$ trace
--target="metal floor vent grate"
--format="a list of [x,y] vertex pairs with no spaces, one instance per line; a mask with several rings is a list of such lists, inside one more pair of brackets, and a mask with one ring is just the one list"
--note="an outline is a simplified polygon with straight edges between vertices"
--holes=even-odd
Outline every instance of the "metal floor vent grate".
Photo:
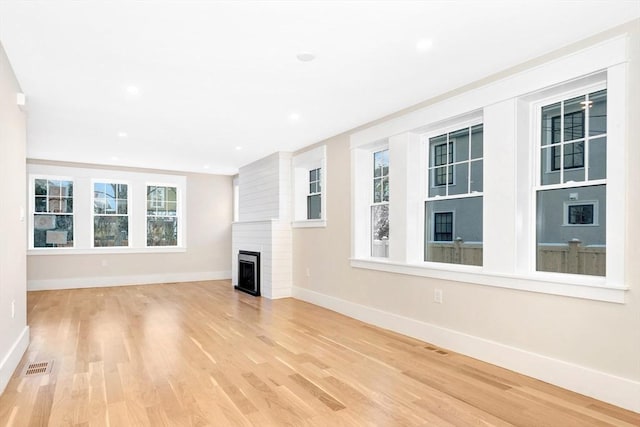
[[49,361],[31,363],[27,365],[24,372],[24,376],[31,376],[50,373],[53,365],[53,360]]

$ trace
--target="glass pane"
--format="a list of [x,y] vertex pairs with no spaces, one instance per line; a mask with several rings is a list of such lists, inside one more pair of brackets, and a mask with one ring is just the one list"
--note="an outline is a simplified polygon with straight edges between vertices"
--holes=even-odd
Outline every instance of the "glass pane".
[[36,197],[35,200],[35,212],[46,212],[47,210],[47,198],[45,197]]
[[[595,186],[537,191],[537,270],[542,271],[602,276],[606,276],[606,185],[601,185]],[[593,212],[593,223],[588,225],[569,224],[569,206],[573,205],[586,204],[587,200],[596,207]]]
[[105,191],[105,195],[109,198],[115,198],[116,196],[116,190],[117,184],[108,184],[108,183],[104,185]]
[[127,184],[118,184],[117,191],[117,198],[120,199],[127,199],[128,195],[128,188]]
[[564,141],[569,141],[585,137],[585,124],[584,120],[585,116],[584,112],[585,110],[585,96],[581,96],[565,101],[564,106]]
[[449,135],[450,140],[453,145],[450,144],[450,150],[453,149],[455,153],[451,160],[457,162],[464,161],[469,159],[469,127],[464,129],[453,132]]
[[62,195],[62,190],[61,181],[48,181],[48,195],[58,197]]
[[46,195],[48,186],[47,185],[47,180],[45,179],[36,179],[35,182],[35,195]]
[[[435,137],[429,139],[430,154],[429,157],[429,166],[432,167],[441,164],[446,164],[446,153],[440,153],[441,149],[440,148],[436,149],[435,147],[443,147],[446,152],[447,134]],[[438,161],[436,161],[436,154],[438,157]],[[444,158],[442,157],[444,154]]]
[[605,137],[600,138],[596,138],[589,141],[589,159],[588,163],[589,167],[589,180],[602,179],[606,179],[606,163],[607,157],[606,152],[607,142]]
[[584,160],[584,142],[580,142],[564,144],[563,146],[564,168],[564,182],[576,181],[584,181],[585,177]]
[[448,168],[452,168],[455,174],[455,178],[452,185],[449,185],[448,192],[449,195],[465,194],[468,193],[469,167],[469,162],[464,163],[455,165]]
[[446,185],[436,185],[437,181],[446,181],[446,168],[434,168],[429,171],[429,197],[433,197],[438,195],[442,196],[446,195]]
[[385,176],[382,180],[382,201],[389,201],[389,178]]
[[482,197],[470,197],[438,201],[425,201],[425,261],[472,265],[482,265],[483,249],[483,201]]
[[603,91],[596,92],[589,95],[589,135],[591,136],[606,133],[607,129],[607,124],[606,120],[607,112],[607,90],[601,90]]
[[166,187],[167,201],[176,202],[177,200],[177,188],[175,187]]
[[374,153],[374,177],[378,177],[388,175],[389,161],[389,156],[388,150],[384,150],[379,152]]
[[471,127],[471,159],[481,158],[483,155],[483,124]]
[[560,120],[561,108],[561,103],[556,103],[542,108],[541,121],[541,145],[545,146],[551,144],[561,142],[560,136],[561,128]]
[[167,202],[167,214],[173,216],[175,216],[177,212],[177,203],[175,202]]
[[65,213],[73,213],[73,198],[62,198],[60,201],[60,212]]
[[472,161],[471,165],[470,188],[471,192],[483,192],[483,163],[482,159],[477,161]]
[[371,206],[372,245],[372,251],[371,253],[373,257],[388,257],[389,220],[389,214],[388,205],[383,205]]
[[374,203],[378,203],[382,201],[383,188],[382,187],[382,178],[378,178],[374,179],[374,195],[373,197]]
[[47,247],[73,247],[73,215],[46,215],[36,214],[34,217],[34,248]]
[[177,246],[177,217],[147,217],[147,246]]
[[[560,158],[559,154],[561,149],[559,145],[557,146],[542,148],[541,153],[541,184],[544,185],[556,184],[560,183],[559,158]],[[558,167],[554,167],[555,164]]]
[[312,195],[307,197],[307,219],[321,219],[321,195]]
[[128,246],[128,218],[119,216],[94,216],[94,247],[121,246]]
[[125,215],[128,213],[127,204],[127,200],[118,200],[117,203],[117,214]]

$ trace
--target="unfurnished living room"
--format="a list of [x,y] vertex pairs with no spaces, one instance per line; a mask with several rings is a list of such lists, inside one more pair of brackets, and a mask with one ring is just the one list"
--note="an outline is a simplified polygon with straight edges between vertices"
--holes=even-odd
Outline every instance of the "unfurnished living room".
[[636,243],[640,238],[640,143],[640,0],[211,1],[201,0],[0,0],[0,341],[0,426],[640,426],[640,265]]

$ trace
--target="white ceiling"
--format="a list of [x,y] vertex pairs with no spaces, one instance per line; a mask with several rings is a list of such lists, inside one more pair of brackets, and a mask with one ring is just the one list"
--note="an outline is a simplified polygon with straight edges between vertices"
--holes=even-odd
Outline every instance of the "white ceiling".
[[[0,0],[0,37],[28,101],[28,157],[33,158],[211,173],[234,174],[239,167],[277,151],[292,151],[337,134],[640,16],[640,0],[576,1],[202,1],[34,1]],[[306,50],[317,55],[313,62],[299,62],[295,55]],[[425,52],[415,49],[420,40],[432,40],[433,46]],[[136,95],[126,91],[132,84],[140,90]]]

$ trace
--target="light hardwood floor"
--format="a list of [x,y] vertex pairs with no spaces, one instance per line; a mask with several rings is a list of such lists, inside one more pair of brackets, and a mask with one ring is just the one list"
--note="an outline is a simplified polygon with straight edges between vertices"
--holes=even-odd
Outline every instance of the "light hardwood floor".
[[[201,282],[107,288],[30,292],[28,296],[28,322],[31,328],[31,342],[19,369],[0,398],[0,426],[164,426],[225,426],[240,425],[285,426],[463,426],[470,425],[569,426],[640,425],[640,415],[529,378],[332,312],[294,299],[270,301],[234,291],[228,281]],[[20,369],[29,362],[53,360],[52,372],[44,375],[23,376]]]

